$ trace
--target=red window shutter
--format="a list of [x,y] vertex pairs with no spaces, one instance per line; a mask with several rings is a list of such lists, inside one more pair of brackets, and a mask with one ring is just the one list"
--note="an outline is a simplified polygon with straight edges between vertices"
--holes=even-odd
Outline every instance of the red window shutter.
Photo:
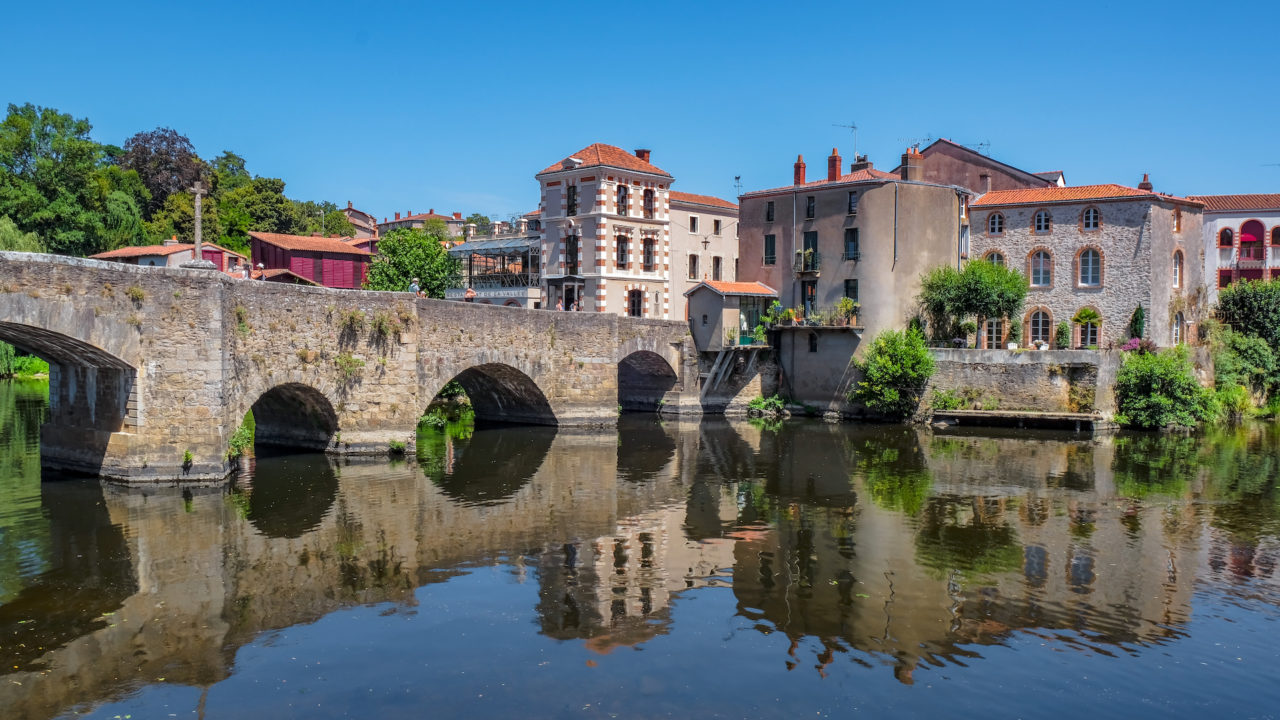
[[225,269],[222,260],[222,253],[216,249],[202,246],[202,258],[211,262],[219,269]]
[[351,259],[340,260],[341,278],[341,287],[346,288],[354,288],[354,263]]
[[323,284],[327,287],[333,287],[337,286],[334,281],[339,280],[335,274],[336,268],[334,258],[325,256],[323,260]]

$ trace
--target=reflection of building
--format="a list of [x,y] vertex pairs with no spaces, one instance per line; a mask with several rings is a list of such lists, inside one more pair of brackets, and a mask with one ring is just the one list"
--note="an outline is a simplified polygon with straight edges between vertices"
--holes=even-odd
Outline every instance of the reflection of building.
[[1234,281],[1273,279],[1280,279],[1280,194],[1245,194],[1193,196],[1188,199],[1204,203],[1203,248],[1205,263],[1204,270],[1211,298],[1216,300],[1218,290]]

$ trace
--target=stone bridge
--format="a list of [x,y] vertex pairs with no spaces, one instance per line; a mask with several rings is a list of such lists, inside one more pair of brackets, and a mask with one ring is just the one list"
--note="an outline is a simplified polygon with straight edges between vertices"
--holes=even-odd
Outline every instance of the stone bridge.
[[404,293],[339,290],[241,280],[202,270],[142,267],[58,256],[0,252],[0,339],[50,361],[50,414],[41,436],[42,462],[50,468],[89,473],[120,481],[221,480],[234,468],[228,457],[229,440],[251,408],[255,414],[258,442],[351,454],[386,453],[399,442],[412,451],[417,421],[444,384],[455,379],[469,392],[478,420],[566,426],[612,426],[622,409],[699,414],[697,353],[685,323],[416,299]]

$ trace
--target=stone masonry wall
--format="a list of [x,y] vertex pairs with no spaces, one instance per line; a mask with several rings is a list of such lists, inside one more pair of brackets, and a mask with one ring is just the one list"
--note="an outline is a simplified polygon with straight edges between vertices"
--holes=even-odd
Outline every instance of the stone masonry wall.
[[939,392],[948,391],[966,398],[968,404],[962,409],[1025,410],[1048,412],[1091,412],[1095,410],[1109,413],[1113,408],[1114,369],[1108,372],[1101,367],[1115,364],[1105,356],[1116,355],[1108,352],[1060,350],[1015,352],[1003,350],[934,349],[935,370],[924,395],[924,403],[933,405]]

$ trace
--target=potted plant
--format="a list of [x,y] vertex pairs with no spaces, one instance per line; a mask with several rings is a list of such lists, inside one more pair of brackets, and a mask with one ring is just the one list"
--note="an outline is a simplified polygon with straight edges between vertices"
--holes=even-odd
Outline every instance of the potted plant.
[[836,314],[837,322],[842,325],[851,325],[859,307],[858,303],[847,297],[843,297],[836,303]]
[[787,308],[781,311],[780,318],[782,326],[789,326],[793,325],[797,318],[797,314],[793,308]]

